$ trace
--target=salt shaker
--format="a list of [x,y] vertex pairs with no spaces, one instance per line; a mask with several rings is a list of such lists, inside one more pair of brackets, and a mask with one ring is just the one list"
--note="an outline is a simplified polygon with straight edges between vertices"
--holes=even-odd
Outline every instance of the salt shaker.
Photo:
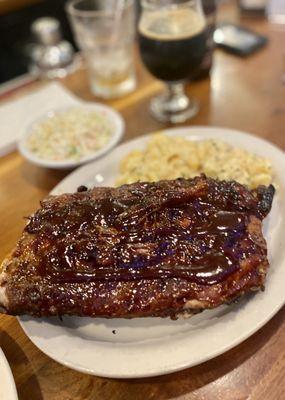
[[67,75],[74,68],[74,51],[71,44],[62,38],[59,21],[57,19],[49,17],[43,17],[34,21],[31,27],[31,30],[37,40],[37,44],[34,49],[32,56],[33,63],[31,66],[31,72],[41,77],[50,79],[55,78],[61,78]]

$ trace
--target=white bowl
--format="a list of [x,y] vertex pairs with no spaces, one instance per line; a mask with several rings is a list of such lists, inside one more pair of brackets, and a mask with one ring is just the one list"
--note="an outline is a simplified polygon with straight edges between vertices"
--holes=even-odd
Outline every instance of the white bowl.
[[[48,168],[59,169],[71,169],[94,160],[100,157],[112,149],[120,140],[123,135],[125,127],[124,120],[120,114],[110,107],[101,104],[82,102],[81,104],[69,107],[52,109],[45,113],[45,114],[28,125],[18,143],[18,149],[22,156],[31,162],[39,166]],[[77,161],[69,160],[58,161],[45,159],[40,158],[27,147],[27,138],[34,132],[35,128],[45,120],[51,118],[60,113],[63,113],[73,108],[78,109],[82,108],[103,112],[114,125],[114,130],[107,144],[101,148],[86,156]]]

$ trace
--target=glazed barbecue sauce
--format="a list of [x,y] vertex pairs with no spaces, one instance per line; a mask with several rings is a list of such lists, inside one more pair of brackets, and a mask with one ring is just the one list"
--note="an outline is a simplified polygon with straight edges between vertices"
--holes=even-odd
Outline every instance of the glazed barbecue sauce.
[[161,203],[143,201],[140,196],[135,196],[130,200],[121,200],[109,198],[95,200],[86,193],[77,193],[69,202],[45,207],[34,214],[25,230],[34,236],[33,243],[35,255],[38,259],[38,273],[55,283],[76,283],[102,281],[129,281],[145,279],[170,278],[182,278],[198,284],[212,285],[222,281],[238,270],[240,261],[253,253],[255,245],[246,231],[248,223],[248,213],[229,209],[221,210],[220,205],[198,197],[187,202],[178,197]]

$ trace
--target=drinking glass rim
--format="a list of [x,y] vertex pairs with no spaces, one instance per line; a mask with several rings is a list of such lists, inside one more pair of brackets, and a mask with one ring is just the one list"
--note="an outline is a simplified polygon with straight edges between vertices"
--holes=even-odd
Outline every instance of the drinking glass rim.
[[141,4],[144,7],[142,8],[153,10],[160,8],[172,8],[177,6],[181,6],[190,5],[196,3],[200,3],[201,6],[201,0],[186,0],[182,3],[178,4],[174,4],[158,5],[149,3],[149,1],[147,0],[140,0]]
[[[78,10],[73,7],[78,3],[84,0],[69,0],[65,6],[65,8],[66,12],[72,16],[87,17],[99,17],[106,16],[110,15],[110,12],[106,10]],[[134,4],[134,0],[125,0],[123,9],[125,10]]]

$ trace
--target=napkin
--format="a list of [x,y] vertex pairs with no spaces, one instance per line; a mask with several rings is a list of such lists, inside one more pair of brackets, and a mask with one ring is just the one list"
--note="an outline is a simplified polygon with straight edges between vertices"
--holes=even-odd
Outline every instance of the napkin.
[[42,116],[51,109],[78,105],[83,103],[67,90],[60,83],[49,83],[46,86],[20,98],[0,106],[0,157],[16,149],[18,139],[19,139],[25,130],[33,121]]

